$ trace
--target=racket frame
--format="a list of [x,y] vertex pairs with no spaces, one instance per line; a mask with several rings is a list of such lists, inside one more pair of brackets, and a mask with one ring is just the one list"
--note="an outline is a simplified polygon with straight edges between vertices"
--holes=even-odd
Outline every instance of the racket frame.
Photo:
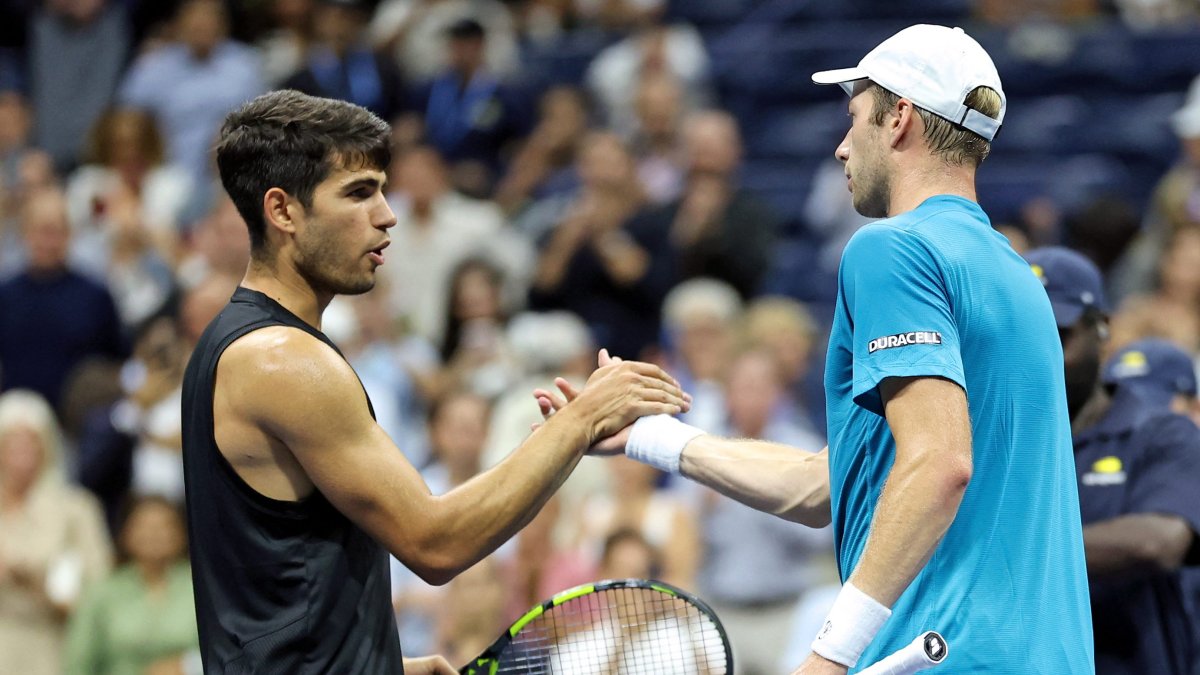
[[663,581],[643,579],[609,579],[581,585],[560,592],[531,609],[514,622],[507,630],[481,654],[459,670],[460,675],[495,675],[499,667],[501,656],[521,630],[548,610],[580,597],[595,593],[613,590],[638,588],[651,590],[682,599],[699,609],[716,628],[720,636],[725,654],[728,675],[734,672],[731,644],[723,624],[709,605],[694,595]]

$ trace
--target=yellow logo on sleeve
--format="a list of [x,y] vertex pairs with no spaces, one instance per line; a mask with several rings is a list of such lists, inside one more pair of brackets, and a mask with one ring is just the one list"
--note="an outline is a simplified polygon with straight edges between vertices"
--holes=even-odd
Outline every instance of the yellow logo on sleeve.
[[1120,472],[1123,465],[1119,458],[1113,456],[1109,456],[1096,461],[1092,468],[1094,472],[1098,473],[1111,474]]

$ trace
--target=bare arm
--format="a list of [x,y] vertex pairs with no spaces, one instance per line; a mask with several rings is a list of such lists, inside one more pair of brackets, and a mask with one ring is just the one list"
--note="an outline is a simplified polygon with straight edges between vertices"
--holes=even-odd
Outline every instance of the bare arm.
[[[773,514],[790,521],[813,527],[825,527],[831,520],[827,447],[815,453],[772,442],[724,438],[707,434],[695,437],[684,447],[680,460],[680,472],[690,479],[757,510]],[[563,395],[537,388],[533,393],[545,418],[577,398],[580,392],[562,377],[554,382]],[[630,429],[624,429],[592,449],[595,454],[623,453]]]
[[418,473],[369,414],[363,389],[350,366],[329,347],[299,330],[265,329],[249,334],[273,338],[272,349],[255,348],[254,343],[235,343],[221,360],[233,357],[237,362],[221,373],[236,373],[237,381],[224,385],[234,392],[236,408],[256,426],[280,441],[297,460],[306,475],[330,502],[426,581],[441,585],[491,552],[525,525],[571,472],[587,445],[616,431],[640,415],[679,410],[684,401],[673,381],[654,365],[629,363],[598,370],[591,380],[597,391],[562,411],[562,417],[544,425],[502,463],[444,495],[433,496]]
[[728,439],[704,434],[694,439],[685,446],[680,463],[681,473],[691,479],[753,508],[811,527],[823,527],[831,521],[827,448],[815,453],[765,441]]
[[972,474],[970,422],[965,391],[950,380],[927,378],[887,378],[880,386],[885,405],[885,414],[896,444],[895,460],[879,499],[864,552],[850,579],[856,587],[885,606],[891,607],[928,561],[954,519]]
[[1173,571],[1181,566],[1193,542],[1193,532],[1187,522],[1180,516],[1152,513],[1138,513],[1125,515],[1088,525],[1083,528],[1085,551],[1089,578],[1117,574],[1127,576],[1131,573],[1147,573]]

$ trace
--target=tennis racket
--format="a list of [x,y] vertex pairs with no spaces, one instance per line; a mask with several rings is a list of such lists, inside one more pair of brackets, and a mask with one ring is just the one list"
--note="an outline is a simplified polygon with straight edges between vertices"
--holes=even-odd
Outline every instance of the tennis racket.
[[908,645],[870,666],[860,671],[858,675],[910,675],[933,667],[941,663],[948,654],[948,645],[941,635],[933,631],[927,631],[916,638]]
[[520,673],[531,675],[678,675],[682,673],[701,675],[733,675],[732,651],[724,628],[710,606],[692,595],[664,582],[635,579],[602,581],[565,590],[524,614],[482,654],[460,670],[460,675],[494,675],[504,673]]

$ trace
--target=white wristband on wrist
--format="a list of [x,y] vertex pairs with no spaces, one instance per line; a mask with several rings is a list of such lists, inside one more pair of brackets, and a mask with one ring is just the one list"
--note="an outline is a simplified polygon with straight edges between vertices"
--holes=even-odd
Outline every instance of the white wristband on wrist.
[[684,447],[693,439],[706,433],[701,429],[685,424],[666,414],[641,417],[635,422],[625,449],[626,456],[666,472],[675,473],[679,472],[680,458]]
[[821,629],[811,646],[813,652],[827,659],[849,667],[854,667],[862,653],[891,614],[891,610],[847,582],[842,588]]

